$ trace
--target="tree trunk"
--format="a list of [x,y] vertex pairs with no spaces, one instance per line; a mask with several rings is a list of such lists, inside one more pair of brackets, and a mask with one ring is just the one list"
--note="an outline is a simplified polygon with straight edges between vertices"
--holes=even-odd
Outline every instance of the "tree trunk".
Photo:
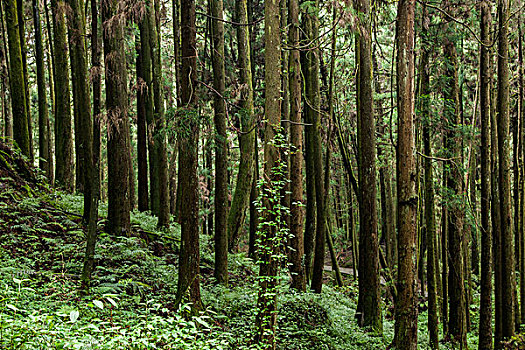
[[430,349],[438,349],[439,345],[438,340],[438,321],[437,298],[437,272],[436,259],[437,251],[434,196],[434,185],[432,163],[432,155],[431,136],[432,122],[430,112],[430,65],[429,58],[431,51],[431,44],[428,35],[428,26],[431,20],[425,5],[423,9],[422,30],[421,36],[423,43],[420,61],[420,90],[419,97],[420,113],[423,126],[424,164],[424,211],[426,231],[428,243],[427,275],[428,291],[428,324]]
[[289,20],[289,44],[292,48],[289,57],[289,85],[290,107],[290,145],[291,149],[290,162],[290,187],[291,192],[290,225],[291,244],[292,252],[290,258],[290,270],[292,277],[291,287],[301,291],[306,291],[306,279],[303,261],[304,250],[303,227],[303,170],[302,164],[303,160],[303,156],[302,145],[303,141],[302,132],[303,132],[301,110],[302,97],[301,92],[301,75],[300,52],[297,47],[299,44],[299,7],[298,0],[290,0],[288,12]]
[[[227,231],[229,242],[229,251],[237,251],[240,238],[243,231],[246,213],[249,203],[249,199],[252,182],[254,158],[255,132],[254,103],[252,72],[252,62],[251,62],[249,30],[247,25],[239,25],[237,29],[238,53],[238,60],[240,83],[242,85],[239,117],[241,128],[241,133],[239,134],[240,160],[236,185],[227,222]],[[236,0],[236,9],[237,21],[240,23],[248,23],[247,0]]]
[[360,191],[359,198],[359,221],[360,225],[359,240],[359,294],[357,312],[359,325],[363,327],[369,327],[378,333],[382,332],[382,320],[380,304],[381,289],[379,275],[379,245],[377,227],[377,187],[376,164],[376,135],[373,98],[372,79],[373,64],[371,55],[372,43],[372,17],[369,0],[360,0],[356,3],[359,16],[358,45],[358,100],[358,126],[357,131],[359,156],[358,167],[359,187]]
[[307,72],[305,75],[305,112],[310,125],[306,128],[312,145],[310,146],[313,153],[311,160],[314,162],[309,165],[314,167],[316,211],[315,247],[312,274],[311,289],[316,293],[321,293],[324,265],[326,234],[326,221],[324,175],[322,158],[321,127],[320,112],[321,106],[319,80],[319,63],[320,51],[317,46],[319,34],[319,19],[316,13],[314,13],[316,6],[308,8],[303,17],[305,22],[306,33],[305,34],[311,42],[312,47],[306,52],[306,64],[305,68]]
[[117,234],[127,233],[130,229],[130,203],[129,174],[130,152],[129,147],[128,95],[126,86],[127,80],[126,62],[124,40],[124,22],[114,19],[121,15],[120,11],[122,4],[122,0],[109,0],[102,2],[102,8],[104,48],[106,91],[106,106],[108,117],[108,200],[108,218],[107,227],[108,231]]
[[179,258],[179,273],[177,293],[177,301],[189,300],[192,304],[192,309],[195,313],[202,308],[202,304],[200,292],[200,282],[199,222],[199,210],[198,177],[197,171],[198,165],[198,148],[199,128],[197,102],[197,94],[195,89],[197,85],[196,78],[197,69],[196,60],[197,53],[196,40],[196,23],[195,0],[181,0],[181,41],[182,45],[181,96],[181,106],[184,106],[179,117],[184,119],[180,122],[186,127],[185,132],[178,133],[180,143],[178,184],[180,189],[181,207],[180,217],[181,227],[181,250]]
[[491,84],[490,55],[488,45],[490,45],[490,27],[492,20],[490,4],[488,0],[483,0],[480,5],[481,13],[481,39],[484,44],[480,44],[480,108],[481,130],[481,235],[481,267],[479,337],[479,350],[489,350],[493,349],[492,330],[492,234],[489,212],[491,200],[491,189],[490,140],[490,106],[491,102],[490,95]]
[[62,187],[68,192],[73,192],[75,183],[74,172],[73,145],[72,124],[71,116],[70,103],[69,72],[67,58],[66,23],[64,13],[65,2],[61,0],[51,0],[52,9],[53,27],[54,36],[55,90],[56,103],[55,110],[55,154],[56,164],[55,179],[57,186]]
[[448,239],[448,259],[449,263],[448,286],[449,304],[448,331],[452,338],[462,346],[466,346],[466,294],[464,282],[464,253],[463,244],[464,208],[462,194],[463,189],[462,182],[462,174],[459,168],[461,145],[461,137],[457,129],[460,122],[459,91],[458,78],[458,62],[455,44],[446,38],[444,44],[444,56],[447,63],[446,76],[451,77],[447,85],[444,89],[444,117],[446,125],[445,146],[448,151],[447,157],[452,160],[447,161],[445,174],[446,180],[446,188],[450,193],[447,198],[448,204],[447,227]]
[[279,255],[282,248],[279,240],[283,239],[281,230],[283,226],[276,221],[276,215],[280,215],[277,209],[280,198],[275,198],[275,193],[279,196],[280,191],[275,188],[282,180],[278,171],[281,167],[279,150],[275,143],[281,119],[281,56],[279,6],[279,0],[265,0],[265,84],[266,88],[265,99],[265,119],[264,168],[265,184],[263,190],[264,204],[264,218],[265,222],[259,233],[260,240],[258,253],[260,262],[259,281],[259,290],[257,304],[258,312],[256,318],[257,333],[255,340],[263,350],[275,350],[275,344],[277,313],[277,276],[280,263]]
[[19,26],[19,21],[17,11],[17,5],[16,0],[3,0],[6,20],[9,48],[9,76],[10,88],[13,116],[13,134],[14,140],[24,156],[31,158],[31,152],[30,139],[28,125],[28,116],[26,108],[26,98],[24,80],[23,63],[22,59],[20,38],[18,30]]
[[71,10],[68,14],[68,29],[72,78],[73,89],[77,91],[74,101],[74,106],[78,120],[75,129],[75,142],[78,146],[77,151],[77,169],[81,171],[80,175],[77,173],[77,179],[81,179],[82,187],[82,191],[84,195],[84,212],[83,219],[85,223],[89,222],[90,209],[92,193],[93,149],[93,126],[91,116],[90,93],[88,84],[89,80],[87,73],[87,60],[85,42],[85,18],[83,12],[83,8],[78,0],[66,0]]
[[150,35],[150,41],[151,57],[153,77],[152,81],[153,85],[154,105],[154,124],[152,136],[153,140],[155,156],[155,167],[156,177],[158,182],[157,187],[158,194],[153,197],[158,201],[158,205],[152,206],[157,208],[156,214],[158,218],[158,228],[168,228],[170,217],[168,179],[167,149],[166,144],[166,123],[164,115],[164,106],[163,83],[161,53],[161,42],[160,25],[161,17],[159,0],[154,0],[154,8],[149,7],[149,19],[148,23]]
[[34,160],[33,135],[33,128],[31,114],[31,102],[29,84],[29,76],[27,62],[27,50],[26,43],[25,22],[24,0],[16,0],[17,4],[16,8],[18,15],[18,31],[20,39],[21,52],[24,84],[27,120],[29,139],[30,155],[29,157],[32,164]]
[[[138,209],[140,212],[149,210],[148,177],[147,141],[146,107],[146,103],[148,91],[148,87],[144,77],[144,55],[141,44],[140,35],[135,42],[137,54],[136,61],[137,87],[137,151],[138,185]],[[141,24],[138,29],[142,31]]]
[[50,126],[46,90],[44,59],[44,53],[42,35],[42,30],[40,16],[40,8],[38,0],[32,0],[34,28],[35,30],[35,53],[37,77],[38,100],[39,128],[39,166],[44,172],[49,181],[52,181],[53,169],[53,163],[52,154],[50,146]]
[[508,49],[508,25],[509,7],[508,0],[499,0],[498,7],[499,30],[498,35],[498,76],[497,105],[498,123],[497,128],[498,136],[499,170],[499,183],[501,223],[501,293],[502,315],[502,337],[507,340],[515,334],[515,311],[514,298],[516,286],[515,278],[514,248],[512,218],[512,210],[510,176],[511,166],[510,162],[509,103],[509,84]]
[[400,0],[398,7],[396,30],[397,56],[396,60],[397,72],[397,103],[399,124],[398,129],[397,154],[397,167],[398,233],[398,266],[397,295],[395,311],[395,339],[396,349],[417,349],[417,307],[415,295],[416,252],[417,226],[416,221],[417,197],[415,190],[416,172],[414,154],[413,114],[414,88],[414,22],[415,0]]
[[212,58],[214,82],[214,88],[217,92],[214,96],[215,148],[215,259],[215,271],[214,275],[218,283],[227,285],[228,281],[228,241],[226,221],[228,214],[228,194],[227,171],[228,164],[226,104],[223,98],[225,87],[224,39],[223,8],[223,0],[210,0],[211,14],[213,16],[212,23],[212,29],[213,47]]

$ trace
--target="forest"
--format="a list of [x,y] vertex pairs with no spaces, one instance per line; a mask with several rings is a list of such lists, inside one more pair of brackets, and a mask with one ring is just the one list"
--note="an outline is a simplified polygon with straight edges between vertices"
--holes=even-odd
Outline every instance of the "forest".
[[525,349],[525,114],[524,51],[525,1],[514,0],[0,0],[0,349],[234,349],[238,350],[447,349]]

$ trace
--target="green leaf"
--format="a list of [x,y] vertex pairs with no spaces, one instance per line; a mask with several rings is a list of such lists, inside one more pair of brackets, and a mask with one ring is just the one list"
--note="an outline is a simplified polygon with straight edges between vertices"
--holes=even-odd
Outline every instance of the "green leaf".
[[93,304],[99,308],[102,309],[104,308],[104,306],[102,302],[103,301],[97,300],[93,300]]
[[79,316],[79,312],[78,310],[75,310],[71,311],[69,315],[70,319],[71,322],[74,323],[78,320]]

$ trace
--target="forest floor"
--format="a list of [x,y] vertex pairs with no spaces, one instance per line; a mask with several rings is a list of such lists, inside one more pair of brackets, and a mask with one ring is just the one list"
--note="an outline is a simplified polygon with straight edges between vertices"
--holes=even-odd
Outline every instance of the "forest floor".
[[[61,193],[48,187],[41,176],[0,143],[0,349],[257,349],[250,343],[253,338],[257,293],[257,266],[242,253],[229,256],[230,287],[217,286],[213,280],[213,239],[208,236],[201,236],[201,261],[202,295],[206,309],[200,316],[188,317],[188,305],[177,307],[175,302],[180,234],[179,226],[174,224],[166,231],[156,231],[156,219],[148,214],[132,212],[133,232],[128,236],[112,236],[102,230],[107,208],[104,203],[100,206],[99,237],[96,252],[97,267],[94,273],[90,296],[80,296],[78,291],[85,244],[85,233],[79,221],[82,210],[82,197]],[[393,339],[392,304],[384,305],[383,335],[366,332],[358,327],[354,318],[357,299],[357,284],[347,277],[343,288],[335,287],[331,273],[327,273],[327,282],[321,295],[310,293],[296,293],[288,288],[289,275],[282,273],[277,336],[278,349],[386,349]],[[425,349],[428,341],[425,305],[422,300],[420,307],[419,334],[420,349]],[[469,347],[477,349],[477,335],[472,332],[469,336]],[[476,307],[470,314],[476,317]]]

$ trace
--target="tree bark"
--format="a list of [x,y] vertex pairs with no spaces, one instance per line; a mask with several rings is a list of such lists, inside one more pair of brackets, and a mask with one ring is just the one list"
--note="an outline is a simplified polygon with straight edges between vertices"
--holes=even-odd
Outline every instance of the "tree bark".
[[149,19],[148,23],[150,35],[150,42],[152,69],[153,74],[152,78],[154,101],[154,123],[152,136],[155,156],[155,172],[158,183],[156,190],[159,192],[153,197],[158,201],[158,205],[152,206],[157,209],[156,214],[158,218],[158,228],[165,228],[169,226],[170,215],[169,200],[168,177],[167,149],[166,144],[166,121],[164,115],[164,99],[162,82],[163,80],[161,54],[161,42],[160,25],[161,17],[159,0],[154,0],[154,9],[150,4],[149,11]]
[[37,77],[39,128],[39,166],[44,172],[49,181],[52,181],[53,171],[53,161],[50,143],[50,126],[46,90],[44,59],[44,54],[41,23],[40,16],[40,6],[38,0],[32,0],[34,28],[35,30],[35,53]]
[[514,246],[512,219],[512,210],[510,176],[511,167],[510,160],[510,138],[509,127],[510,123],[509,102],[509,84],[508,49],[508,25],[509,7],[508,0],[499,0],[498,5],[499,30],[498,35],[498,74],[497,105],[498,123],[497,127],[498,137],[499,169],[499,182],[501,225],[501,291],[502,319],[502,338],[507,339],[515,335],[515,311],[514,298],[516,286],[515,279]]
[[108,218],[107,227],[108,231],[117,234],[129,233],[130,228],[130,211],[129,166],[130,162],[129,137],[128,103],[126,62],[124,42],[124,23],[121,15],[123,0],[109,0],[102,2],[103,34],[104,46],[106,93],[106,104],[108,124]]
[[214,88],[217,92],[214,96],[215,148],[215,257],[215,271],[214,275],[218,283],[227,285],[228,281],[228,239],[227,232],[228,202],[228,194],[227,171],[228,164],[226,104],[223,98],[225,87],[224,26],[222,21],[223,17],[223,0],[210,0],[211,14],[213,16],[212,23],[212,29],[213,47],[212,58],[214,82]]
[[490,45],[490,27],[492,20],[490,4],[488,0],[483,0],[480,5],[481,15],[481,39],[484,44],[480,44],[480,108],[481,130],[481,246],[481,267],[479,337],[478,350],[490,350],[493,348],[492,329],[492,230],[490,220],[491,187],[490,140],[490,106],[491,102],[490,95],[491,82],[490,57],[490,49],[486,46]]
[[264,350],[271,350],[276,348],[275,338],[277,315],[277,277],[279,265],[279,256],[281,248],[279,240],[283,239],[279,222],[275,222],[277,213],[276,209],[281,198],[274,198],[276,192],[279,196],[279,191],[272,190],[281,180],[279,170],[281,166],[279,150],[275,143],[281,120],[281,57],[279,0],[265,0],[265,84],[266,88],[265,99],[265,117],[264,170],[265,182],[263,190],[265,199],[264,224],[259,235],[260,240],[258,253],[260,262],[259,281],[259,290],[257,304],[258,312],[256,318],[257,333],[255,340]]
[[3,0],[4,9],[5,11],[9,50],[8,48],[9,58],[9,75],[10,89],[13,117],[13,134],[14,140],[24,155],[31,159],[31,152],[30,139],[28,125],[28,116],[26,108],[26,99],[21,44],[18,30],[19,26],[19,21],[18,17],[16,0]]
[[87,59],[85,43],[85,18],[83,12],[83,8],[78,0],[67,0],[70,10],[67,16],[69,25],[68,29],[71,65],[73,89],[77,91],[74,100],[74,107],[76,111],[77,121],[75,124],[75,142],[77,146],[77,170],[81,171],[76,178],[81,180],[81,189],[84,195],[84,210],[83,219],[85,223],[89,222],[90,209],[92,193],[93,149],[93,126],[91,116],[90,91],[89,92],[87,69]]
[[186,129],[179,133],[180,148],[178,181],[180,190],[181,206],[180,218],[181,226],[181,250],[179,258],[179,272],[177,294],[177,301],[188,300],[192,303],[192,309],[194,313],[203,308],[200,292],[200,278],[199,225],[198,166],[198,153],[199,124],[198,119],[196,81],[197,63],[195,0],[181,0],[181,51],[182,55],[181,62],[181,106],[184,106],[179,117]]
[[303,224],[304,215],[303,210],[303,169],[302,165],[303,159],[303,139],[302,135],[303,129],[301,124],[302,118],[302,112],[301,105],[302,101],[301,88],[301,75],[300,52],[297,47],[299,44],[299,7],[298,0],[290,0],[288,12],[289,20],[289,36],[288,41],[292,49],[289,56],[289,85],[290,107],[290,143],[291,147],[290,164],[290,187],[291,192],[290,225],[291,244],[292,250],[290,258],[290,270],[292,277],[291,287],[301,291],[306,291],[306,277],[303,263],[304,251]]
[[434,196],[434,185],[432,163],[432,155],[431,136],[432,122],[430,112],[430,63],[431,43],[428,36],[428,27],[431,20],[426,5],[424,5],[423,12],[421,37],[423,42],[420,63],[420,90],[419,97],[420,113],[423,126],[423,141],[425,157],[424,160],[424,211],[426,231],[428,243],[427,275],[428,291],[428,319],[429,341],[431,349],[438,349],[439,345],[438,340],[437,280],[437,273],[436,259],[437,251]]
[[398,266],[397,295],[395,311],[395,341],[396,349],[417,349],[417,307],[415,295],[416,285],[415,277],[416,271],[415,261],[417,256],[416,252],[417,226],[416,222],[417,196],[415,190],[416,174],[414,152],[413,116],[414,110],[414,22],[415,0],[400,0],[398,4],[396,31],[397,55],[396,59],[397,73],[397,103],[399,124],[398,129],[397,154],[397,167],[398,233]]
[[[255,136],[254,99],[252,72],[252,67],[250,45],[249,30],[247,25],[239,25],[237,29],[238,53],[238,60],[240,83],[242,85],[239,117],[241,128],[241,133],[239,134],[240,160],[236,185],[228,217],[227,228],[229,243],[229,251],[237,251],[240,238],[243,231],[246,213],[251,189],[253,172]],[[247,0],[236,0],[236,9],[237,21],[240,23],[248,23]]]
[[57,186],[62,187],[68,192],[73,192],[75,183],[74,170],[73,147],[72,122],[70,104],[69,72],[67,58],[66,23],[64,12],[65,4],[63,0],[51,0],[54,39],[55,87],[56,106],[55,107],[55,156],[56,162],[55,179]]
[[358,171],[360,193],[359,198],[359,221],[360,225],[359,240],[359,294],[357,312],[359,325],[363,327],[369,327],[378,333],[382,333],[382,320],[380,304],[380,298],[381,290],[379,272],[379,249],[377,215],[376,135],[373,96],[373,65],[371,52],[372,48],[372,25],[371,2],[367,0],[360,0],[356,3],[359,16],[358,33],[358,96],[358,118],[357,129],[359,166]]

